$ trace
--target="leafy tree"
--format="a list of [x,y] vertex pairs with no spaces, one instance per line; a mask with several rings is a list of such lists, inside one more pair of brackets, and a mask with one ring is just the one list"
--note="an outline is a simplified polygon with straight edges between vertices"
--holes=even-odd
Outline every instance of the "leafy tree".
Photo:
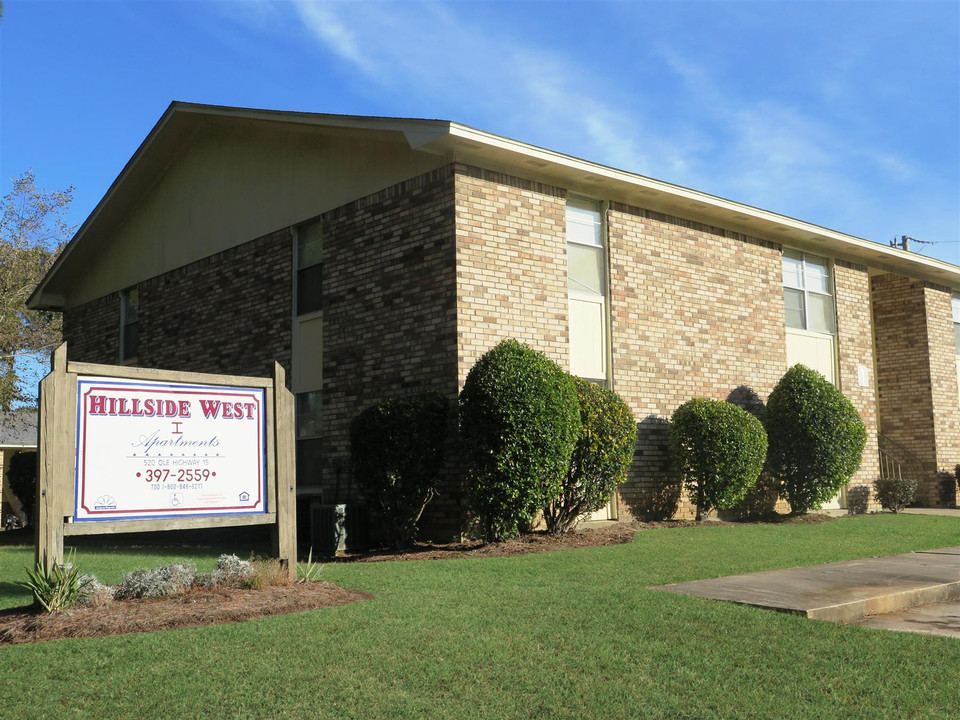
[[435,495],[440,472],[443,465],[447,423],[448,400],[441,392],[433,391],[405,397],[393,398],[365,409],[352,422],[350,428],[350,445],[357,480],[363,493],[375,502],[391,526],[395,547],[407,548],[417,535],[417,524],[425,507]]
[[489,542],[515,536],[523,529],[531,526],[538,512],[560,495],[562,479],[566,473],[581,427],[576,389],[570,376],[546,356],[515,340],[505,340],[482,356],[469,372],[459,398],[460,435],[468,470],[473,506],[480,522],[482,535]]
[[772,474],[782,481],[782,497],[788,500],[794,513],[803,514],[818,507],[838,493],[860,467],[866,440],[866,428],[854,406],[839,390],[819,373],[799,363],[790,368],[770,394],[764,418],[769,440],[768,466]]
[[717,400],[698,398],[685,403],[675,410],[671,418],[670,445],[672,459],[697,509],[695,519],[700,520],[703,513],[710,508],[731,509],[745,497],[749,489],[754,486],[763,468],[767,450],[767,437],[761,422],[747,411],[733,404]]
[[548,504],[542,513],[549,533],[567,533],[584,514],[598,510],[606,504],[618,486],[626,480],[627,472],[634,455],[637,430],[634,418],[629,407],[619,395],[612,391],[577,377],[572,377],[577,391],[582,428],[563,483],[560,497]]
[[71,233],[63,218],[72,199],[73,188],[50,193],[36,186],[34,172],[28,171],[13,180],[13,189],[3,199],[0,220],[0,411],[9,411],[15,403],[33,403],[34,392],[24,386],[23,379],[18,376],[17,359],[44,361],[61,340],[61,321],[59,313],[27,309],[26,302],[37,285],[51,266]]

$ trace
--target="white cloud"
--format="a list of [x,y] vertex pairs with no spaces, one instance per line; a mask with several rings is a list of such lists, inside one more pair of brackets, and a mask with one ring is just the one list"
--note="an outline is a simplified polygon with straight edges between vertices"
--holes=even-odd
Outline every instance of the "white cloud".
[[360,48],[356,35],[339,16],[336,5],[305,0],[299,0],[293,4],[304,25],[335,53],[358,67],[362,71],[371,75],[375,70],[374,62]]

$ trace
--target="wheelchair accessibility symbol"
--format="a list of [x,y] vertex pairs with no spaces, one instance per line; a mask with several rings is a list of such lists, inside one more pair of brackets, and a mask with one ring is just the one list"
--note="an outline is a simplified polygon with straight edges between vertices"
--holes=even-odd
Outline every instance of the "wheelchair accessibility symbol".
[[183,497],[181,493],[171,493],[169,502],[172,507],[177,507],[181,506],[183,501]]

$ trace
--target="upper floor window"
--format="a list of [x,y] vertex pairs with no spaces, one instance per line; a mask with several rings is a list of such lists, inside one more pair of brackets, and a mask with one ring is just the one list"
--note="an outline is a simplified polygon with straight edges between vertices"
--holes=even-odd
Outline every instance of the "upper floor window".
[[132,363],[136,361],[138,354],[139,324],[139,294],[137,286],[121,291],[121,321],[120,344],[120,362],[125,363]]
[[783,277],[786,325],[790,328],[835,334],[836,330],[836,320],[830,266],[827,258],[785,249],[783,253]]
[[956,354],[960,356],[960,295],[954,295],[952,298],[952,313],[954,326],[955,346]]
[[297,248],[296,265],[297,269],[296,288],[296,315],[302,315],[322,309],[322,226],[319,220],[297,227]]
[[603,382],[607,376],[606,294],[607,288],[606,254],[604,249],[600,203],[594,200],[572,196],[567,199],[566,216],[568,275],[570,369],[574,375]]

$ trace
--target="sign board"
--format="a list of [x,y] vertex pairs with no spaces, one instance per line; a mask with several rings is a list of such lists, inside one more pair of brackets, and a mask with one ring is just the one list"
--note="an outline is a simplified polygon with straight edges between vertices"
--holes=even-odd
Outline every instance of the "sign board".
[[48,574],[63,561],[63,538],[73,536],[187,530],[261,525],[270,527],[273,551],[290,579],[296,578],[296,498],[294,458],[294,405],[283,367],[274,361],[271,377],[235,376],[67,361],[66,343],[53,353],[51,371],[40,383],[39,444],[36,520],[36,562]]
[[204,515],[266,513],[264,388],[229,387],[90,376],[77,377],[77,412],[75,521],[87,521]]

